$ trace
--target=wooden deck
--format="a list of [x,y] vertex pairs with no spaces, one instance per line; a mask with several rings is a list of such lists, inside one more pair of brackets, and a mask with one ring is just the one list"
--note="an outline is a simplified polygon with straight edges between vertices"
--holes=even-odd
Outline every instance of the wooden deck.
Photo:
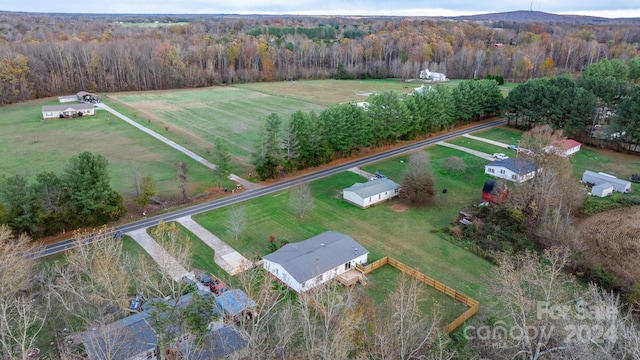
[[355,268],[348,271],[337,276],[337,280],[342,284],[346,286],[352,286],[359,282],[364,285],[366,285],[365,276],[362,272]]

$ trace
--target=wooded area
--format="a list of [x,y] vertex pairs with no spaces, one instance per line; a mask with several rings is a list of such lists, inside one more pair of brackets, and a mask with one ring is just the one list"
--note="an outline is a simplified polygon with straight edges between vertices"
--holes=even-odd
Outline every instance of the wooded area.
[[[637,45],[640,41],[640,28],[630,25],[593,25],[558,23],[528,23],[503,21],[484,24],[476,22],[428,18],[368,17],[364,18],[271,16],[249,16],[193,15],[182,18],[167,16],[84,15],[0,13],[0,80],[0,105],[36,98],[86,91],[102,92],[180,88],[244,82],[327,78],[335,76],[341,66],[348,76],[355,78],[414,78],[425,68],[445,73],[450,78],[469,79],[495,75],[516,82],[539,77],[579,72],[602,59],[619,59],[626,62],[637,56]],[[157,26],[143,26],[158,20]]]

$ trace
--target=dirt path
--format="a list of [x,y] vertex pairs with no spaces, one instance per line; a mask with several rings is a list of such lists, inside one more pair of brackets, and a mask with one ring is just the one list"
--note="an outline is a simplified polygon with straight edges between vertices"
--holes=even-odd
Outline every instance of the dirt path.
[[349,171],[362,176],[368,180],[369,180],[375,176],[375,175],[365,171],[357,167],[352,168],[348,169]]

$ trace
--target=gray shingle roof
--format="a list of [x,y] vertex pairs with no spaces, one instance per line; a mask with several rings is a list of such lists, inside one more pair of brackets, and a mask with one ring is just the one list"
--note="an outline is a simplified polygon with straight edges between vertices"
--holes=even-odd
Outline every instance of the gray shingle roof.
[[352,191],[358,195],[363,198],[367,198],[372,196],[377,195],[386,191],[394,191],[399,185],[393,181],[387,178],[383,179],[378,179],[366,182],[367,183],[356,183],[352,186],[348,188],[344,189],[344,191]]
[[279,264],[297,281],[301,283],[321,274],[342,264],[344,264],[368,252],[363,246],[347,235],[331,231],[329,231],[316,236],[301,242],[287,244],[275,252],[264,256],[263,259]]
[[247,296],[242,290],[238,289],[233,289],[224,292],[216,298],[216,304],[227,314],[231,316],[235,316],[239,314],[244,310],[252,308],[257,306],[257,303],[252,299]]
[[529,159],[510,158],[502,160],[497,160],[490,163],[486,166],[495,167],[503,167],[510,170],[519,175],[525,175],[535,171],[536,170],[536,166],[535,162]]
[[69,109],[78,110],[84,110],[93,109],[94,105],[93,104],[89,104],[79,103],[79,104],[57,105],[48,105],[42,106],[42,110],[43,112],[48,111],[61,111]]

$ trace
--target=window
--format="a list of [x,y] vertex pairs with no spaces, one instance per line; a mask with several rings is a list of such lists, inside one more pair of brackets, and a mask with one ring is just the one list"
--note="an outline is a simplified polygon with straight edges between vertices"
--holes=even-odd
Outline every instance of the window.
[[500,174],[505,174],[506,173],[504,169],[502,169],[501,171],[500,169]]
[[379,194],[378,199],[381,199],[381,194]]
[[493,173],[495,173],[495,169],[491,168],[490,169],[489,167],[488,172]]
[[512,179],[515,180],[517,180],[517,176],[516,175],[512,175]]
[[399,188],[395,188],[395,192],[396,194],[399,193]]
[[344,266],[345,270],[349,270],[351,267],[351,262],[346,262]]
[[389,192],[385,192],[385,195],[389,194],[387,193]]

